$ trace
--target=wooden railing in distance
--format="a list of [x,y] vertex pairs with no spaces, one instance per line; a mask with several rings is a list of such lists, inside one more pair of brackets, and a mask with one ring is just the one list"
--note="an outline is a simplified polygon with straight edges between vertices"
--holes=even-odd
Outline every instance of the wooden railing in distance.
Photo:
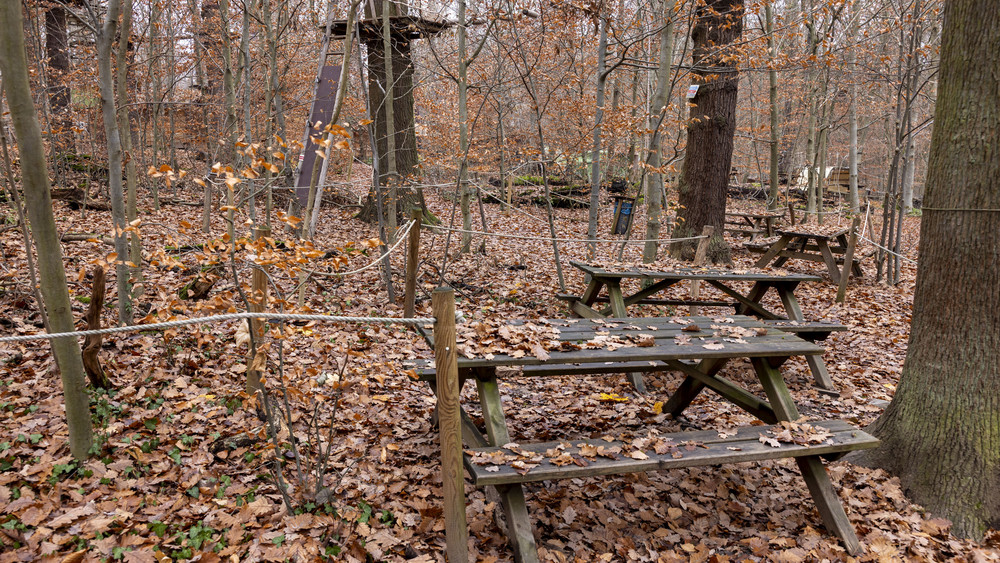
[[441,453],[442,482],[446,536],[446,555],[448,563],[468,563],[468,535],[464,489],[464,477],[459,395],[460,391],[457,364],[455,306],[454,289],[442,287],[434,290],[432,294],[432,306],[435,322],[433,331],[434,336],[438,424],[440,437]]

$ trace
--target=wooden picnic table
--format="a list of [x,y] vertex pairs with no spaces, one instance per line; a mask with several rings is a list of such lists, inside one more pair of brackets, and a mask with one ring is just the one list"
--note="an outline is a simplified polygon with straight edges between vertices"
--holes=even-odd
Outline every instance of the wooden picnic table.
[[[816,325],[806,321],[794,292],[801,282],[821,280],[816,275],[732,269],[680,268],[665,270],[647,270],[639,268],[615,269],[611,270],[571,260],[572,265],[586,274],[590,281],[582,296],[560,294],[556,296],[569,303],[571,314],[585,318],[628,317],[628,306],[635,305],[733,306],[737,314],[752,315],[764,320],[777,322],[790,321],[795,323],[784,323],[784,330],[809,333],[802,336],[811,340],[824,340],[831,332],[846,330],[845,326],[831,323],[818,323],[829,330],[804,330]],[[735,301],[678,299],[657,299],[650,297],[682,281],[704,281]],[[835,389],[820,353],[806,356],[817,387],[821,390],[833,393]],[[629,295],[624,294],[620,284],[626,279],[644,279],[654,281],[651,285]],[[761,301],[772,287],[777,294],[784,308],[784,314],[768,309]],[[641,375],[635,374],[629,378],[640,393],[644,388]],[[749,291],[745,293],[734,287],[734,282],[754,282]],[[607,307],[595,308],[595,303],[609,303]],[[602,289],[606,289],[607,297],[601,295]]]
[[[859,260],[854,257],[853,240],[848,240],[849,228],[836,229],[823,232],[815,232],[802,227],[776,230],[779,238],[770,245],[760,245],[746,244],[749,250],[764,253],[756,263],[755,267],[781,267],[791,258],[824,263],[834,283],[840,284],[842,275],[854,274],[859,277],[863,275]],[[850,271],[841,268],[846,256],[850,256]]]
[[[821,347],[744,315],[724,319],[704,317],[675,318],[573,319],[530,321],[537,326],[556,327],[559,347],[550,347],[545,359],[521,353],[492,353],[488,347],[458,358],[459,388],[468,380],[475,380],[486,432],[481,431],[464,409],[460,411],[466,468],[475,485],[494,487],[505,514],[509,536],[516,562],[538,562],[535,540],[521,483],[794,457],[827,529],[841,539],[851,555],[860,550],[855,532],[826,473],[822,458],[835,458],[849,451],[877,446],[878,440],[842,421],[820,421],[809,423],[830,432],[829,438],[766,445],[758,438],[782,431],[781,421],[797,421],[800,415],[778,368],[791,356],[820,353]],[[664,404],[663,412],[679,417],[700,393],[707,388],[770,426],[748,426],[721,433],[717,431],[694,431],[659,434],[660,446],[654,451],[625,439],[610,443],[602,439],[566,439],[553,443],[513,444],[498,384],[498,367],[521,366],[523,375],[536,377],[620,373],[631,370],[681,372],[685,379]],[[748,358],[767,398],[760,398],[744,387],[719,375],[723,367],[737,358]],[[424,363],[417,371],[420,378],[434,384],[435,370]],[[512,321],[507,326],[508,331],[522,330],[529,321]],[[620,348],[605,345],[609,339],[639,344]],[[593,456],[597,446],[621,455]]]
[[728,212],[725,214],[727,226],[725,230],[730,233],[748,235],[751,243],[761,236],[769,237],[773,236],[776,224],[784,215],[777,213],[750,213]]

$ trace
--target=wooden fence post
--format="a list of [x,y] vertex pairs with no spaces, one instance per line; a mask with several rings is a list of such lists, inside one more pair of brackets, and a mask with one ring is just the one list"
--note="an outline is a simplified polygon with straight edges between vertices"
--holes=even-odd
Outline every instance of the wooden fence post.
[[[251,293],[249,307],[250,312],[264,312],[267,304],[267,276],[263,266],[259,266],[252,269],[251,286]],[[255,358],[251,356],[248,360],[246,392],[252,396],[262,388],[260,382],[262,371],[252,369]],[[255,345],[259,348],[263,341],[264,333],[263,321],[251,318],[249,327],[254,339]],[[270,236],[271,230],[267,227],[255,227],[254,232],[255,240],[260,240]]]
[[853,258],[857,242],[858,234],[858,230],[860,223],[860,217],[855,216],[852,221],[847,248],[846,248],[840,281],[836,298],[836,302],[840,303],[844,303],[846,299],[846,291],[849,279],[853,269]]
[[[703,238],[699,240],[693,264],[693,266],[698,267],[703,266],[706,259],[707,248],[714,233],[714,226],[710,225],[704,225],[702,234]],[[690,297],[692,301],[698,300],[700,293],[700,280],[692,280],[691,283]],[[699,305],[691,305],[689,308],[689,316],[695,316],[699,314],[700,310]]]
[[795,214],[794,205],[792,201],[788,201],[787,207],[788,207],[789,216],[790,222],[790,226],[795,226],[796,222],[796,218]]
[[409,234],[404,296],[404,317],[411,318],[415,316],[415,300],[417,269],[420,242],[419,242],[422,217],[423,211],[419,208],[411,210],[411,218],[414,222],[410,230]]
[[448,563],[468,563],[468,532],[466,520],[466,506],[464,492],[464,477],[459,398],[460,393],[457,364],[454,289],[441,287],[432,292],[432,308],[435,319],[434,330],[438,422],[441,448],[441,461],[446,533],[446,554]]

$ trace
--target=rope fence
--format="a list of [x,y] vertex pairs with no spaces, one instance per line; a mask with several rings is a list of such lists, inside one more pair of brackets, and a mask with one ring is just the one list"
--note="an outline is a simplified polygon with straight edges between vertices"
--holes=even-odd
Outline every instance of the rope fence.
[[861,234],[858,235],[859,238],[868,242],[874,246],[892,255],[896,256],[905,261],[913,264],[917,264],[917,261],[907,257],[903,255],[893,251],[879,244],[867,237]]
[[0,343],[23,342],[39,340],[51,340],[55,339],[151,330],[162,330],[176,327],[244,319],[269,320],[312,321],[323,322],[403,324],[416,326],[435,323],[435,319],[431,317],[401,318],[397,317],[366,317],[284,313],[244,312],[174,320],[157,323],[112,327],[94,330],[77,331],[58,333],[44,333],[4,337],[0,337]]
[[404,226],[397,230],[397,234],[395,235],[397,239],[396,243],[384,253],[366,266],[353,270],[345,272],[334,272],[330,275],[341,276],[356,274],[376,266],[385,258],[397,249],[406,238],[406,237],[415,222],[416,221],[410,220]]
[[439,226],[428,227],[428,228],[444,230],[462,233],[466,233],[499,238],[506,238],[522,240],[532,240],[549,242],[556,241],[554,242],[605,243],[642,243],[651,242],[666,243],[698,240],[706,237],[703,235],[682,238],[660,239],[627,240],[621,239],[584,239],[562,238],[555,238],[540,236],[535,236],[515,235],[499,233],[492,233]]

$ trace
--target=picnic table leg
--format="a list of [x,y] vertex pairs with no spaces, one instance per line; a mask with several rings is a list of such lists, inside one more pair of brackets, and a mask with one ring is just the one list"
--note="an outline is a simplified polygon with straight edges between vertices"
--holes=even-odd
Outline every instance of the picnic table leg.
[[729,287],[720,281],[709,279],[706,282],[725,294],[737,300],[742,306],[741,310],[748,314],[753,314],[763,319],[777,320],[781,318],[773,313],[772,313],[756,302],[741,294],[737,291]]
[[[836,285],[840,283],[841,275],[840,267],[837,265],[836,260],[826,240],[821,239],[817,239],[816,242],[825,263],[833,281]],[[849,273],[849,269],[845,265],[844,271]]]
[[580,300],[582,303],[591,307],[597,298],[604,283],[596,278],[592,278],[588,286]]
[[582,297],[578,299],[570,301],[569,306],[571,316],[579,318],[602,318],[602,315],[591,307],[596,300],[604,283],[596,278],[592,277]]
[[[767,291],[772,285],[770,282],[756,281],[746,296],[747,300],[754,303],[759,304]],[[752,310],[745,304],[738,301],[735,303],[736,314],[751,314]]]
[[[613,283],[609,282],[607,286],[612,314],[616,318],[626,318],[628,315],[621,288],[618,282]],[[646,391],[642,374],[637,372],[627,374],[628,379],[637,393],[644,394]]]
[[[851,242],[853,242],[856,251],[857,240],[858,236],[856,227],[854,227],[852,221],[852,227],[850,241],[847,234],[838,235],[838,241],[840,245],[846,249],[851,249]],[[864,275],[859,260],[853,259],[853,255],[852,253],[851,268],[852,274],[856,277],[861,277]],[[845,264],[849,261],[845,259]]]
[[[792,252],[799,251],[804,252],[809,238],[795,237],[789,243],[786,247],[788,251]],[[787,255],[782,255],[777,258],[772,265],[772,267],[782,267],[791,257]]]
[[[515,484],[496,487],[503,508],[507,526],[508,536],[516,563],[538,563],[537,548],[523,490],[520,484]],[[503,446],[511,441],[502,406],[495,370],[490,373],[482,373],[477,383],[488,438],[492,446]]]
[[[842,540],[849,554],[856,555],[861,551],[859,542],[854,529],[832,484],[819,456],[796,457],[796,461],[826,527]],[[799,418],[798,411],[778,369],[771,366],[766,358],[753,358],[752,363],[773,409],[780,420],[794,421]]]
[[[827,394],[839,394],[828,372],[821,354],[805,356],[807,363],[814,378],[817,390]],[[794,292],[797,283],[792,285],[786,284],[780,284],[775,286],[789,319],[801,322],[805,319]]]
[[773,259],[783,250],[790,240],[790,237],[786,235],[782,235],[764,254],[755,264],[755,267],[762,268],[768,266],[769,262]]
[[[683,413],[693,400],[705,387],[705,385],[687,374],[685,378],[677,389],[664,405],[662,411],[676,417]],[[726,365],[728,359],[705,359],[700,362],[696,369],[708,376],[713,376]]]

